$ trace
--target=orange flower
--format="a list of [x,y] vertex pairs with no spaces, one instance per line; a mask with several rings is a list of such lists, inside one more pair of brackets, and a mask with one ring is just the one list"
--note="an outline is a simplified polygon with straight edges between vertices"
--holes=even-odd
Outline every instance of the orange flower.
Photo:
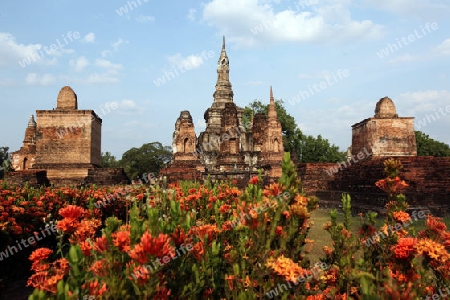
[[104,259],[100,259],[102,260],[98,260],[93,263],[90,268],[90,271],[92,271],[94,275],[99,276],[106,276],[108,275],[108,271],[106,265],[106,260]]
[[78,228],[80,223],[77,219],[69,218],[65,218],[57,222],[57,228],[65,233],[71,233]]
[[173,233],[171,235],[172,240],[173,240],[176,247],[181,246],[179,245],[183,244],[186,239],[187,235],[186,236],[185,230],[184,228],[180,230],[181,229],[177,227]]
[[277,183],[273,183],[268,186],[266,186],[263,192],[264,195],[268,197],[269,196],[277,196],[282,192],[283,188],[281,184]]
[[137,244],[132,250],[128,252],[129,256],[140,264],[144,264],[148,262],[149,260],[146,253],[145,253],[142,245],[141,244]]
[[89,290],[89,294],[92,295],[96,296],[100,296],[106,292],[106,283],[102,283],[104,284],[100,287],[98,280],[94,280],[96,281],[88,282],[82,285],[82,288],[88,288]]
[[275,230],[275,233],[279,236],[281,236],[283,232],[283,230],[282,226],[277,226]]
[[38,262],[42,260],[46,260],[53,252],[54,251],[48,248],[40,248],[33,251],[29,258],[30,261],[35,262],[37,261]]
[[96,238],[94,245],[94,249],[97,251],[102,252],[106,251],[108,248],[108,243],[106,237],[107,236],[101,236],[103,237]]
[[174,252],[174,248],[170,244],[170,237],[165,234],[161,234],[160,233],[158,237],[154,237],[147,231],[142,235],[140,243],[135,245],[135,246],[132,250],[128,252],[131,258],[132,258],[141,264],[147,263],[148,259],[148,255],[156,257],[163,257],[170,254]]
[[398,222],[406,223],[407,222],[411,219],[408,213],[407,213],[403,211],[399,211],[397,212],[393,212],[392,214],[395,221]]
[[173,247],[170,244],[171,238],[166,234],[159,234],[158,237],[152,237],[150,233],[146,231],[141,238],[141,243],[143,247],[144,253],[152,255],[158,257],[162,257],[174,251]]
[[93,248],[90,242],[85,240],[86,241],[81,241],[79,244],[82,251],[85,256],[90,256]]
[[391,248],[394,253],[394,256],[398,259],[408,259],[412,257],[414,255],[415,251],[415,246],[417,242],[417,238],[400,238],[398,241],[397,245],[396,245]]
[[192,251],[191,252],[194,257],[198,260],[201,260],[204,254],[204,243],[202,242],[197,242],[193,247]]
[[325,246],[324,245],[323,250],[327,256],[331,256],[331,254],[332,254],[334,250],[331,248],[327,246]]
[[228,275],[230,276],[226,276],[225,279],[226,280],[228,281],[228,284],[231,291],[233,291],[233,287],[234,275]]
[[424,255],[433,260],[441,264],[443,264],[448,263],[450,259],[450,255],[442,244],[427,238],[425,238],[418,241],[416,246],[417,252],[420,255]]
[[69,205],[59,210],[59,214],[65,218],[76,219],[78,219],[82,217],[86,212],[84,208],[74,205]]
[[297,282],[300,275],[303,275],[309,271],[302,269],[298,264],[294,262],[289,258],[287,258],[282,255],[275,259],[271,257],[267,261],[265,265],[275,271],[278,275],[283,276],[286,281]]
[[253,184],[254,185],[258,184],[259,179],[258,176],[254,176],[249,180],[249,184]]
[[227,204],[223,204],[225,205],[220,206],[219,211],[221,214],[225,214],[229,212],[231,208],[231,205]]
[[56,274],[48,278],[47,279],[44,284],[44,290],[49,292],[53,294],[56,294],[57,290],[57,283],[61,280],[63,279],[64,275],[60,274]]
[[138,283],[142,285],[146,283],[150,277],[150,273],[148,269],[142,265],[138,265],[140,266],[135,267],[131,275],[132,276],[130,279],[138,280]]
[[439,220],[441,220],[441,218],[430,216],[432,215],[429,215],[426,222],[426,226],[431,230],[435,232],[440,233],[447,230],[446,224]]
[[208,236],[208,241],[211,241],[214,237],[215,239],[216,234],[220,233],[221,231],[216,225],[212,225],[208,224],[207,225],[195,226],[191,227],[190,232],[194,234],[198,237],[203,241],[206,236]]
[[68,260],[65,258],[60,258],[53,263],[54,269],[56,274],[63,275],[64,275],[68,273],[70,268]]
[[125,252],[130,250],[130,232],[128,231],[117,231],[112,234],[113,242],[114,245],[121,251]]
[[78,243],[87,239],[94,236],[97,228],[101,225],[101,221],[97,219],[83,219],[79,224],[76,229],[74,233],[74,237],[69,240],[73,243]]
[[308,198],[299,194],[297,194],[294,199],[297,203],[301,205],[306,206],[308,205]]
[[222,230],[225,231],[232,230],[234,228],[235,224],[234,222],[228,220],[226,221],[222,224]]
[[29,278],[27,282],[27,286],[31,286],[35,288],[40,290],[44,290],[46,279],[47,281],[47,272],[41,272],[34,274]]

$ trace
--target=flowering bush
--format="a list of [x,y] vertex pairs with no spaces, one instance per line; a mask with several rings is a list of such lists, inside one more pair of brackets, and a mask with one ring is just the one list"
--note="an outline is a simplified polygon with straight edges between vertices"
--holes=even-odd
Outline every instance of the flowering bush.
[[[351,219],[351,201],[348,195],[343,195],[344,222],[337,223],[338,210],[331,210],[331,220],[322,226],[331,236],[332,244],[323,248],[325,254],[320,263],[310,261],[307,254],[309,246],[314,242],[307,237],[311,225],[310,214],[318,205],[318,200],[303,193],[294,167],[287,152],[282,162],[283,174],[279,181],[264,187],[260,176],[252,177],[244,190],[237,189],[231,182],[212,183],[207,181],[203,184],[184,182],[164,188],[159,186],[136,186],[124,197],[118,197],[104,205],[95,205],[107,195],[122,193],[122,188],[54,189],[41,189],[29,205],[35,207],[37,201],[43,201],[44,209],[35,222],[43,222],[43,211],[57,221],[58,243],[56,247],[38,248],[30,256],[32,274],[27,283],[36,289],[28,299],[82,299],[86,296],[101,299],[258,299],[279,296],[283,299],[413,299],[437,293],[439,289],[449,284],[450,268],[450,234],[442,220],[426,215],[426,229],[416,233],[408,227],[417,217],[413,212],[410,216],[405,196],[400,193],[407,184],[400,177],[401,164],[393,159],[385,162],[386,177],[375,184],[387,193],[387,214],[384,224],[378,229],[375,225],[376,213],[361,215],[361,225],[358,232],[352,232]],[[7,201],[8,212],[12,211],[10,194],[3,189],[1,203]],[[17,215],[16,221],[23,229],[31,227]],[[26,190],[14,192],[15,198],[23,199]],[[49,197],[46,201],[38,200],[42,193],[48,193]]]
[[[350,225],[350,199],[347,195],[343,197],[343,207],[345,218],[344,224],[336,224],[336,210],[331,212],[331,223],[326,225],[325,229],[330,233],[334,243],[334,250],[324,249],[326,253],[326,262],[334,266],[325,275],[328,284],[327,293],[323,293],[318,299],[346,299],[351,297],[355,299],[418,299],[423,296],[432,295],[449,284],[450,280],[450,234],[442,221],[428,214],[426,223],[427,229],[416,234],[408,227],[413,217],[417,219],[415,211],[411,216],[406,212],[408,206],[405,197],[401,192],[408,184],[398,176],[402,167],[399,161],[389,159],[384,162],[387,178],[378,181],[375,185],[387,193],[387,216],[385,222],[378,233],[374,226],[376,213],[368,213],[362,217],[363,223],[360,229],[356,234],[349,231]],[[392,228],[402,222],[402,229],[392,230],[390,235],[387,228]],[[368,247],[367,239],[377,237],[377,242]]]

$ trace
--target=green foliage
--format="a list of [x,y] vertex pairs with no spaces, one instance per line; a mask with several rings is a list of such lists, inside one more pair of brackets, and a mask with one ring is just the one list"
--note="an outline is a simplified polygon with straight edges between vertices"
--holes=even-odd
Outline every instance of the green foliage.
[[126,173],[131,180],[145,173],[154,173],[158,174],[161,168],[163,167],[171,160],[172,154],[171,148],[167,146],[163,146],[160,142],[153,142],[151,143],[144,144],[139,148],[132,148],[125,152],[122,156],[120,163],[121,167],[123,167]]
[[111,154],[112,153],[108,152],[103,153],[102,151],[102,167],[107,168],[115,168],[119,166],[119,161],[117,161],[116,157]]
[[415,131],[415,135],[417,147],[417,156],[424,156],[445,157],[450,156],[450,145],[434,140],[424,133],[420,131]]
[[[283,105],[284,101],[280,99],[275,101],[275,106],[280,124],[281,122],[283,137],[283,142],[285,151],[290,152],[293,156],[295,155],[299,162],[333,162],[345,160],[345,152],[340,152],[339,147],[329,142],[320,135],[316,137],[304,135],[300,129],[297,126],[295,119],[288,113]],[[268,104],[263,104],[260,100],[255,100],[244,108],[243,121],[244,124],[248,123],[256,113],[261,113],[268,114]]]
[[0,179],[3,179],[5,170],[8,171],[11,167],[11,162],[9,158],[9,152],[8,154],[9,148],[10,147],[0,147]]

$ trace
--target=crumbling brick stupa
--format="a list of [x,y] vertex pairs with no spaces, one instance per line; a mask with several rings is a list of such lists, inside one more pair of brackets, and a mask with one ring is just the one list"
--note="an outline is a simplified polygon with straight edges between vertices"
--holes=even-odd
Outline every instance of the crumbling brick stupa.
[[174,182],[180,180],[206,180],[209,176],[210,180],[234,179],[241,185],[245,184],[252,175],[258,174],[258,169],[263,170],[263,177],[268,182],[274,181],[281,176],[281,163],[284,151],[281,126],[276,113],[272,88],[270,88],[270,100],[268,117],[263,114],[256,114],[248,124],[243,123],[243,115],[244,109],[237,106],[233,100],[234,95],[229,77],[230,68],[224,38],[221,52],[218,62],[216,86],[211,107],[206,110],[204,114],[206,128],[197,138],[191,114],[186,110],[181,112],[175,124],[175,130],[173,136],[173,158],[170,167],[162,170],[162,175],[167,176],[169,182]]
[[338,207],[341,203],[342,193],[351,195],[353,212],[374,211],[385,214],[386,194],[375,186],[375,182],[385,177],[383,164],[386,159],[393,158],[400,161],[404,165],[400,175],[409,185],[403,192],[406,196],[411,210],[424,210],[429,211],[436,215],[444,215],[450,208],[448,197],[450,193],[450,157],[417,156],[417,147],[414,132],[414,117],[399,117],[394,103],[390,98],[384,97],[378,101],[375,107],[375,115],[352,126],[352,143],[349,157],[347,161],[334,163],[310,163],[298,165],[298,173],[306,192],[310,195],[315,195],[319,197],[321,206]]
[[64,86],[58,94],[56,108],[51,110],[36,110],[36,122],[31,115],[25,134],[23,145],[20,150],[12,153],[12,167],[14,171],[7,174],[7,180],[19,183],[25,178],[29,181],[35,173],[36,183],[42,183],[43,177],[42,172],[44,171],[49,182],[56,185],[66,184],[71,185],[78,185],[82,183],[89,183],[106,184],[128,182],[128,179],[122,169],[101,169],[101,129],[102,121],[93,110],[79,110],[77,96],[70,86]]

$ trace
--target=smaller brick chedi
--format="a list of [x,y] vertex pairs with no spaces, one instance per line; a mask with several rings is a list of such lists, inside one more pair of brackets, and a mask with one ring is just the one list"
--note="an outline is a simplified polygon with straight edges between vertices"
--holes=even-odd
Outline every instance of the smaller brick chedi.
[[173,158],[170,166],[162,170],[162,174],[168,177],[169,182],[180,180],[190,180],[194,179],[203,180],[209,177],[214,180],[232,178],[243,183],[252,175],[257,174],[259,169],[263,170],[264,179],[268,182],[275,180],[281,176],[281,163],[284,151],[281,125],[278,119],[273,94],[270,87],[270,102],[268,115],[257,114],[247,124],[243,124],[243,115],[244,109],[237,106],[233,100],[234,95],[229,77],[230,68],[224,38],[221,53],[218,61],[217,74],[217,80],[212,105],[205,111],[204,116],[207,128],[197,137],[190,112],[186,110],[182,111],[175,124],[175,130],[173,136]]
[[390,98],[384,97],[377,102],[374,116],[352,125],[352,144],[351,149],[352,155],[356,155],[363,150],[371,153],[372,157],[407,156],[417,156],[417,149],[414,131],[414,117],[398,117],[395,105]]
[[25,134],[23,145],[20,150],[12,153],[12,169],[16,172],[10,173],[10,179],[22,176],[19,171],[28,171],[24,175],[33,171],[44,170],[49,182],[57,185],[66,184],[70,185],[90,182],[103,183],[123,182],[127,180],[122,169],[101,169],[101,133],[102,119],[92,110],[79,110],[77,96],[70,86],[64,86],[58,94],[56,108],[51,110],[36,110],[36,122],[31,115]]

